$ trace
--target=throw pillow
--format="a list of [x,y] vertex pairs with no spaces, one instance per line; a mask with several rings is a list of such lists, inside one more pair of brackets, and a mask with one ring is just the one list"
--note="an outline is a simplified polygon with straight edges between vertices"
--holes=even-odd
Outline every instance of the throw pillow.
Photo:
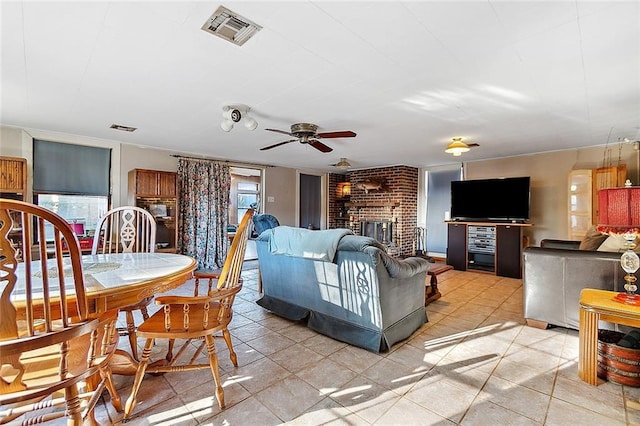
[[594,251],[598,249],[601,245],[608,237],[608,236],[597,231],[596,226],[592,226],[587,232],[584,238],[580,243],[579,250],[587,250]]
[[626,250],[626,244],[624,238],[620,235],[612,235],[607,237],[607,239],[598,247],[597,251],[616,252],[622,252]]

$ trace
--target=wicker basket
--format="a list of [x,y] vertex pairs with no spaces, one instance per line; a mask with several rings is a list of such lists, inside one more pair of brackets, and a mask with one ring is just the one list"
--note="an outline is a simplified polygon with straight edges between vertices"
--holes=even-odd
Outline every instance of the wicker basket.
[[607,330],[598,330],[598,377],[611,382],[627,386],[636,387],[640,387],[640,349],[625,348],[616,344],[621,338],[625,336],[623,333]]

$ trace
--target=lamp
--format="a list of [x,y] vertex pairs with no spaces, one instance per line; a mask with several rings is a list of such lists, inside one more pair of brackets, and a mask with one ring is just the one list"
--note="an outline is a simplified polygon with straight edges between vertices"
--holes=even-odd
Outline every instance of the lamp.
[[636,244],[636,240],[640,234],[640,187],[633,187],[629,186],[622,188],[611,188],[603,189],[598,192],[598,200],[599,206],[597,230],[605,234],[621,236],[625,241],[625,250],[621,257],[621,267],[627,274],[624,278],[626,282],[624,286],[626,293],[619,294],[614,298],[623,303],[635,305],[640,305],[640,296],[635,293],[637,289],[635,273],[640,267],[640,259],[633,249]]
[[340,158],[340,161],[332,165],[342,170],[346,170],[351,167],[351,165],[347,160],[346,158]]
[[251,131],[255,130],[257,128],[258,124],[256,120],[248,115],[251,108],[246,105],[240,104],[236,104],[232,105],[227,105],[223,106],[223,120],[220,127],[226,132],[232,131],[235,123],[239,122],[244,119],[244,123],[246,128]]
[[470,148],[467,144],[463,142],[461,137],[457,137],[452,139],[454,142],[450,143],[445,151],[447,153],[453,154],[453,156],[460,156],[461,154],[470,150]]

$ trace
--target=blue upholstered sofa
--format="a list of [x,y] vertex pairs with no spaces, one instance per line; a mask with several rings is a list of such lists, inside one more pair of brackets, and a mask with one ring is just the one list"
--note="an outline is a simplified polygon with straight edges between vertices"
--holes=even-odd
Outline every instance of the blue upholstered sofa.
[[376,352],[385,351],[395,343],[407,338],[427,321],[424,305],[425,281],[429,265],[427,261],[421,258],[395,259],[388,256],[384,247],[372,238],[352,235],[348,230],[313,231],[305,229],[280,226],[263,232],[256,241],[263,292],[263,297],[256,302],[261,306],[279,315],[292,320],[306,320],[309,327],[330,337]]

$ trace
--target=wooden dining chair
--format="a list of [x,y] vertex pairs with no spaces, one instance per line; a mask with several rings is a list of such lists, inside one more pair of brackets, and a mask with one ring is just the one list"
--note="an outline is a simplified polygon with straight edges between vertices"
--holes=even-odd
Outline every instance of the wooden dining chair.
[[[198,369],[210,369],[215,383],[215,395],[220,407],[225,408],[224,394],[220,378],[214,338],[219,337],[224,339],[229,349],[229,355],[233,365],[237,367],[237,357],[234,351],[228,326],[232,318],[232,307],[235,297],[242,287],[240,277],[254,210],[250,209],[244,215],[233,240],[217,282],[217,286],[204,295],[184,296],[158,296],[155,303],[164,306],[138,327],[138,335],[146,340],[130,396],[126,402],[124,419],[129,419],[135,407],[137,395],[145,373],[183,372]],[[150,353],[155,339],[167,339],[171,342],[166,358],[166,365],[149,364]],[[172,344],[175,339],[186,339],[174,357]],[[206,347],[209,363],[197,363],[196,359]],[[197,350],[193,354],[191,342],[197,339],[201,340]],[[186,362],[177,363],[186,356]]]
[[[91,318],[86,295],[80,246],[71,226],[60,216],[44,208],[21,201],[0,199],[0,423],[10,422],[21,417],[24,424],[32,424],[67,417],[67,425],[80,425],[86,420],[95,423],[92,411],[103,390],[108,389],[115,409],[121,410],[120,401],[113,382],[109,362],[117,346],[118,335],[115,330],[118,312],[110,312],[97,318]],[[16,246],[8,237],[21,238],[22,262],[16,256]]]
[[[148,211],[136,206],[123,206],[108,211],[97,223],[92,248],[92,254],[147,252],[151,253],[155,252],[156,230],[156,223],[154,217]],[[138,360],[137,336],[134,315],[134,311],[140,311],[144,320],[149,319],[148,306],[154,298],[150,296],[134,304],[121,308],[120,311],[125,313],[126,319],[126,327],[118,327],[118,333],[129,338],[133,359]]]

